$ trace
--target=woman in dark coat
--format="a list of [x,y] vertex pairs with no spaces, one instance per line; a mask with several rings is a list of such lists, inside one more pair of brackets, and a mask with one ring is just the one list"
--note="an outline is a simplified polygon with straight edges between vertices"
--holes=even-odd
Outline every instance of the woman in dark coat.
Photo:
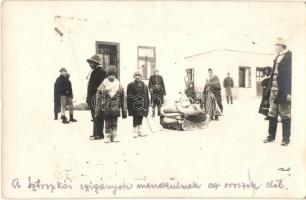
[[[262,115],[268,116],[269,109],[270,105],[269,101],[270,95],[270,90],[268,90],[269,86],[270,78],[272,70],[272,68],[268,66],[268,67],[265,68],[264,73],[264,78],[261,83],[263,90],[262,98],[259,110],[259,113],[264,114]],[[267,117],[264,119],[268,119]]]
[[142,76],[140,72],[138,72],[138,71],[134,73],[134,81],[128,84],[127,89],[127,100],[128,112],[129,116],[133,116],[133,124],[135,137],[140,136],[146,136],[144,135],[143,135],[141,129],[143,118],[148,116],[149,105],[150,103],[149,101],[148,88],[145,83],[141,80]]
[[185,91],[186,96],[189,98],[190,102],[190,103],[194,103],[196,99],[196,93],[195,91],[193,82],[188,82],[187,85],[187,87]]
[[65,77],[61,75],[56,79],[56,81],[54,85],[54,120],[58,120],[58,113],[61,112],[61,101],[60,97],[61,83],[64,81]]

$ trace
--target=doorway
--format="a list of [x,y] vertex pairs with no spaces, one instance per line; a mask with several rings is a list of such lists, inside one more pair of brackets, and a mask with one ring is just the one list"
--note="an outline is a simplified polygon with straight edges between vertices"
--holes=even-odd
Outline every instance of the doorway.
[[244,88],[251,88],[251,67],[246,67],[240,66],[239,69],[239,87]]
[[120,79],[120,44],[118,43],[110,42],[96,41],[96,54],[99,54],[101,57],[101,64],[106,68],[110,66],[111,65],[115,66],[117,69],[118,73],[117,77],[119,81]]

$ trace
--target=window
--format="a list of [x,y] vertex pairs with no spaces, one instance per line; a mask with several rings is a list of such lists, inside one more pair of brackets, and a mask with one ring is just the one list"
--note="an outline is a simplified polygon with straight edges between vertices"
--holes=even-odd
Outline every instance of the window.
[[189,82],[194,82],[194,68],[188,68],[186,71],[187,75],[185,77],[185,83],[187,84]]
[[247,67],[241,66],[239,68],[239,87],[247,88],[251,88],[251,67]]
[[261,82],[262,81],[264,76],[264,72],[265,68],[263,67],[257,67],[256,70],[256,80],[257,82]]
[[148,80],[151,75],[153,75],[154,71],[156,67],[156,52],[155,47],[150,47],[138,46],[138,70],[142,73],[143,79]]

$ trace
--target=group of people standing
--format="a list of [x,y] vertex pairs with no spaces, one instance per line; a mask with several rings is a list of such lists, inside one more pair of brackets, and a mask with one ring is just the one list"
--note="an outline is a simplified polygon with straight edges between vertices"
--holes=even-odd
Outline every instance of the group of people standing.
[[[221,85],[218,76],[213,74],[213,70],[209,67],[208,72],[209,76],[206,80],[203,92],[203,103],[202,107],[204,107],[207,114],[210,118],[210,120],[219,120],[219,116],[221,116],[223,112],[223,108],[221,90]],[[229,104],[229,103],[233,104],[233,99],[232,88],[234,87],[234,83],[232,78],[230,77],[230,73],[228,73],[226,78],[224,79],[223,84],[224,89],[225,87],[227,103]]]
[[[154,71],[154,75],[150,76],[149,87],[142,80],[142,74],[137,70],[133,75],[134,81],[128,84],[126,93],[117,77],[118,72],[116,66],[110,66],[106,68],[102,68],[100,58],[97,54],[86,60],[87,61],[92,70],[88,84],[87,95],[86,101],[90,109],[93,120],[93,135],[89,137],[92,140],[104,139],[104,132],[106,135],[110,142],[116,142],[118,117],[127,118],[128,115],[133,117],[133,132],[135,138],[147,136],[142,132],[142,126],[143,118],[148,116],[150,103],[152,106],[154,116],[156,107],[159,116],[160,114],[160,109],[163,103],[163,97],[166,93],[163,80],[157,69]],[[104,129],[104,124],[105,126],[105,132]]]
[[[86,60],[92,70],[88,84],[87,95],[86,101],[90,109],[93,123],[93,134],[89,139],[96,140],[104,138],[104,124],[105,126],[105,132],[111,143],[116,141],[118,117],[127,118],[127,114],[133,117],[133,129],[134,137],[141,137],[146,136],[142,131],[142,126],[143,118],[148,116],[150,103],[152,107],[152,114],[153,118],[157,107],[157,115],[161,115],[161,106],[163,105],[166,92],[163,78],[159,75],[159,71],[155,70],[149,80],[148,87],[142,80],[142,74],[138,71],[134,72],[133,81],[127,85],[127,94],[117,78],[118,72],[116,66],[110,66],[105,69],[101,65],[101,61],[99,55],[95,55]],[[269,67],[265,69],[265,78],[262,82],[263,92],[262,103],[261,101],[259,112],[265,115],[267,120],[269,120],[268,137],[262,142],[267,143],[275,141],[278,120],[278,116],[281,117],[283,137],[281,145],[286,146],[290,143],[291,127],[291,89],[292,53],[288,50],[285,42],[282,38],[278,38],[275,44],[275,51],[277,55],[274,61],[273,68]],[[73,116],[73,100],[72,86],[66,68],[60,68],[60,75],[57,79],[54,86],[54,119],[58,120],[58,113],[61,112],[62,123],[76,122]],[[221,85],[218,76],[213,74],[213,69],[208,69],[209,76],[206,80],[203,92],[203,97],[201,102],[201,106],[205,111],[211,120],[219,120],[218,116],[222,116],[223,110],[221,91]],[[223,82],[226,94],[226,99],[228,104],[233,104],[233,99],[232,88],[235,86],[229,72]],[[194,90],[193,82],[189,82],[185,91],[186,95],[192,103],[196,103],[196,94]],[[65,111],[68,106],[69,110],[69,121],[65,115]]]

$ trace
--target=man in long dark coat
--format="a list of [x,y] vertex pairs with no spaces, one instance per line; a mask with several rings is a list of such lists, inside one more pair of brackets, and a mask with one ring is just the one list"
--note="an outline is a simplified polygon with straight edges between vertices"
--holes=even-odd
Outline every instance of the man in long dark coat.
[[287,50],[287,46],[285,42],[282,38],[277,38],[275,44],[275,51],[277,55],[274,61],[272,72],[270,79],[269,86],[268,90],[270,90],[270,106],[268,115],[269,117],[269,125],[268,134],[267,138],[262,142],[269,143],[275,140],[278,119],[278,115],[280,115],[282,122],[282,141],[281,145],[286,146],[290,143],[291,127],[291,95],[292,73],[292,51]]
[[134,128],[133,132],[135,136],[133,137],[141,136],[139,137],[145,136],[142,132],[141,128],[142,124],[143,118],[148,116],[148,111],[150,102],[149,101],[148,88],[145,83],[141,80],[142,76],[140,72],[138,71],[134,73],[134,81],[128,84],[127,89],[127,100],[128,112],[129,116],[133,116],[133,128]]
[[155,108],[157,107],[158,112],[158,116],[160,116],[161,112],[160,111],[162,104],[163,106],[164,101],[164,97],[166,94],[166,92],[164,82],[162,76],[159,75],[159,70],[157,69],[154,70],[154,75],[150,76],[148,86],[150,91],[151,97],[151,103],[153,112],[152,114],[154,118],[155,114]]
[[106,77],[106,73],[104,69],[102,69],[100,61],[101,61],[99,56],[94,54],[91,58],[87,59],[87,61],[89,65],[92,70],[88,84],[87,95],[86,101],[91,111],[91,113],[93,121],[93,135],[89,137],[93,140],[99,139],[103,139],[104,137],[103,129],[104,127],[104,122],[103,115],[99,116],[100,117],[95,117],[95,97],[97,90],[97,89],[102,82]]

